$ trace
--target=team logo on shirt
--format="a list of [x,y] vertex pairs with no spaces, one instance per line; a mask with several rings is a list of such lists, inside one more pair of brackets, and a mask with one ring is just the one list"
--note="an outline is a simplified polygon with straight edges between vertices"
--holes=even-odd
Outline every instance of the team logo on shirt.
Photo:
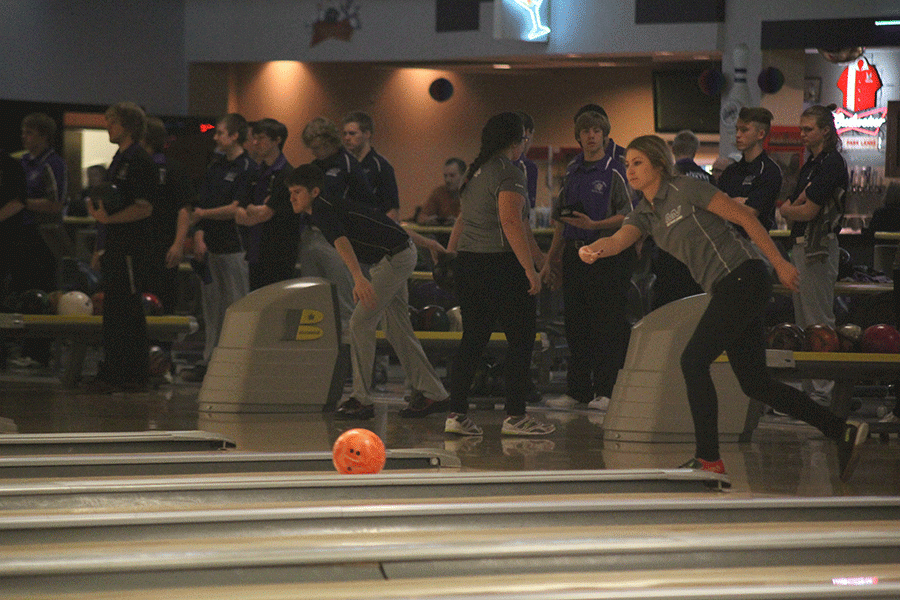
[[595,181],[592,186],[593,193],[600,195],[604,194],[606,190],[607,186],[606,182],[602,181]]
[[341,174],[341,169],[338,167],[334,167],[325,172],[325,176],[330,177],[337,177]]
[[680,205],[665,214],[665,218],[664,218],[666,227],[669,227],[680,221],[683,217],[682,212],[682,206]]

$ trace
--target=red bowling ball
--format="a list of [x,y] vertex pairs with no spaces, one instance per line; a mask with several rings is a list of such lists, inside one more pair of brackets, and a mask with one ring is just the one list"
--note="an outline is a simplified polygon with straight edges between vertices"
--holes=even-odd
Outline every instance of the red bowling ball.
[[869,353],[900,353],[900,333],[893,326],[885,324],[877,324],[869,327],[863,332],[860,342],[861,351]]
[[99,291],[94,293],[91,297],[93,308],[93,315],[103,315],[103,309],[104,299],[105,295],[103,291]]
[[151,293],[146,292],[142,294],[142,303],[144,312],[146,316],[158,316],[163,314],[163,307],[158,297]]

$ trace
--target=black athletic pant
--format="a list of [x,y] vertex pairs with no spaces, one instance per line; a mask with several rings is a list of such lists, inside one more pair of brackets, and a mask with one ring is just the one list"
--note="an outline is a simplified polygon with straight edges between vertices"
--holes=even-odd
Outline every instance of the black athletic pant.
[[[57,262],[56,258],[41,236],[39,225],[23,227],[16,247],[12,250],[11,261],[12,274],[10,284],[11,291],[19,293],[35,289],[49,293],[57,288]],[[31,358],[44,365],[49,363],[51,356],[52,338],[40,338],[38,339],[25,339],[21,341],[21,350],[23,355]]]
[[507,338],[507,350],[504,373],[506,385],[506,411],[509,416],[524,416],[530,391],[530,367],[536,327],[536,299],[528,294],[529,282],[514,253],[481,253],[459,252],[455,274],[455,282],[464,325],[462,339],[453,363],[451,374],[451,412],[463,413],[468,412],[468,396],[476,369],[496,323],[500,325]]
[[599,396],[611,397],[618,373],[624,363],[630,328],[627,318],[627,303],[634,253],[631,249],[614,256],[602,258],[591,264],[584,263],[578,255],[578,247],[573,242],[566,242],[562,257],[565,330],[569,353],[567,376],[568,395],[582,403],[587,403]]
[[296,271],[296,254],[292,254],[288,260],[280,259],[276,261],[271,260],[249,263],[248,268],[249,290],[253,291],[274,283],[294,278]]
[[104,350],[104,363],[98,378],[115,385],[145,385],[148,378],[148,356],[149,346],[146,320],[142,304],[141,296],[146,277],[146,259],[140,254],[126,254],[120,251],[107,249],[101,258],[104,286],[103,319],[102,329]]
[[748,260],[714,286],[709,303],[681,357],[681,365],[695,428],[696,457],[715,462],[719,459],[718,428],[718,400],[710,373],[710,365],[723,351],[727,352],[730,364],[744,393],[748,396],[815,427],[831,439],[840,439],[845,427],[845,422],[798,390],[772,378],[766,367],[765,352],[764,315],[772,290],[772,282],[762,260]]

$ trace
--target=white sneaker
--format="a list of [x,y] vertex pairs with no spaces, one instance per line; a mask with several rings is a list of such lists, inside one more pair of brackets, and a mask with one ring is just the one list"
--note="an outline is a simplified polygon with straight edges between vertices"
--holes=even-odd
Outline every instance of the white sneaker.
[[19,358],[13,359],[9,361],[11,365],[17,368],[29,369],[41,367],[41,363],[27,356],[23,356]]
[[900,424],[900,417],[896,416],[893,412],[890,412],[879,420],[880,423]]
[[508,435],[536,436],[549,434],[555,431],[555,425],[543,423],[528,415],[514,417],[510,416],[505,419],[502,425],[501,434]]
[[578,404],[577,400],[568,395],[564,395],[547,399],[544,402],[545,406],[552,408],[563,409],[570,409]]
[[603,396],[598,396],[588,403],[587,408],[600,411],[607,411],[609,407],[610,402],[610,398]]
[[454,413],[450,413],[445,422],[445,433],[454,433],[459,435],[474,436],[481,436],[483,433],[482,429],[478,426],[469,418],[464,414]]
[[552,440],[546,439],[505,438],[501,440],[501,447],[505,456],[518,456],[529,457],[555,450],[555,444]]

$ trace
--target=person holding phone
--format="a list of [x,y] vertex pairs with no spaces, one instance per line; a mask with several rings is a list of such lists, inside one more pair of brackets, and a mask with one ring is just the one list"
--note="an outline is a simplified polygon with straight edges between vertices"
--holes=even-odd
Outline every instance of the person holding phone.
[[570,353],[567,375],[568,394],[545,401],[547,405],[556,408],[584,407],[600,410],[607,409],[618,371],[624,363],[629,331],[626,306],[634,250],[588,264],[579,260],[578,249],[615,232],[631,209],[624,166],[605,152],[610,125],[606,115],[596,111],[586,111],[576,118],[575,134],[584,151],[569,164],[555,210],[555,229],[547,260],[541,273],[543,281],[554,288],[562,285],[565,310],[565,331]]

